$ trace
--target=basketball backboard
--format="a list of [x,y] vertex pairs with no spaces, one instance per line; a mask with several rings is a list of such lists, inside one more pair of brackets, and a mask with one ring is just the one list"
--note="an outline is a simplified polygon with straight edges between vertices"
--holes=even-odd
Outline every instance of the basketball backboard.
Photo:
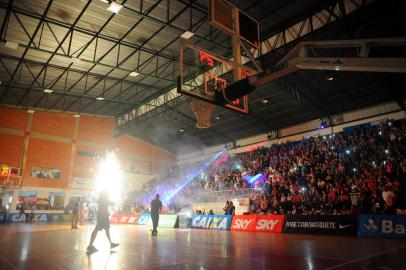
[[[259,33],[259,23],[254,19],[247,14],[235,7],[227,1],[221,0],[210,0],[209,11],[209,23],[218,29],[232,36],[237,32],[240,39],[244,41],[251,46],[258,49],[260,40]],[[238,28],[233,21],[233,16],[239,16],[238,17]],[[234,8],[237,12],[233,15],[233,10]]]
[[230,101],[225,104],[220,104],[216,96],[222,93],[227,86],[235,82],[233,73],[234,67],[238,67],[241,73],[241,77],[243,78],[255,75],[257,71],[251,68],[245,66],[232,60],[228,60],[208,50],[201,48],[194,44],[182,39],[180,43],[179,60],[179,71],[178,84],[177,88],[179,93],[186,95],[235,111],[246,114],[249,113],[248,100],[248,96],[244,96],[235,100]]

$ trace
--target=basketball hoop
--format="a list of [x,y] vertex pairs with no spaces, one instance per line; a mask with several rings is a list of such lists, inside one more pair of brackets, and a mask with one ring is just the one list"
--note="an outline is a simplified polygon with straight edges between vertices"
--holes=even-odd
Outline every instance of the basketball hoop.
[[208,103],[196,102],[190,102],[191,107],[196,117],[197,122],[196,123],[196,127],[201,129],[202,128],[210,128],[211,126],[211,117],[214,107],[214,105]]

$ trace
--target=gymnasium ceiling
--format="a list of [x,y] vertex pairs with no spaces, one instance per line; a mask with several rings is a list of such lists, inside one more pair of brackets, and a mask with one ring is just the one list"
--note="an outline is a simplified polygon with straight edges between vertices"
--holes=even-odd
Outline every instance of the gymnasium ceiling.
[[[250,95],[252,115],[245,116],[219,108],[214,111],[211,129],[200,130],[194,127],[195,119],[189,105],[190,98],[166,96],[176,85],[179,36],[189,29],[195,35],[189,40],[226,57],[231,57],[230,37],[209,26],[207,19],[207,0],[165,0],[157,1],[129,0],[117,1],[124,6],[117,15],[107,10],[109,4],[99,0],[54,0],[46,1],[0,0],[0,104],[28,109],[39,109],[61,111],[77,114],[91,114],[112,116],[120,120],[118,129],[175,152],[184,151],[190,146],[197,148],[219,144],[334,114],[397,99],[403,96],[406,78],[403,74],[312,71],[299,71],[259,89]],[[290,0],[232,0],[231,3],[259,21],[262,50],[257,57],[264,68],[270,68],[301,40],[325,40],[406,36],[404,28],[399,30],[403,17],[404,1],[386,0],[329,0]],[[138,72],[138,76],[128,76],[132,72]],[[44,89],[50,89],[52,93],[44,93]],[[331,82],[326,77],[335,77]]]

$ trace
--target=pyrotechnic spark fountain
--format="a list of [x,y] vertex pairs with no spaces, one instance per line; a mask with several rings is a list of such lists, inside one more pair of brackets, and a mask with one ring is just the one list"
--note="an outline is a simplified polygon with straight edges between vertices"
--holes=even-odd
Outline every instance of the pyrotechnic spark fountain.
[[186,180],[180,183],[180,184],[177,188],[166,193],[163,197],[163,202],[165,203],[169,203],[172,198],[173,198],[185,187],[197,176],[203,172],[203,170],[209,166],[225,153],[226,150],[223,150],[215,155],[207,162],[203,165],[199,167],[193,172],[187,176]]
[[115,154],[113,153],[107,153],[106,157],[102,160],[97,171],[95,187],[96,187],[96,192],[99,193],[105,190],[108,192],[109,196],[112,201],[116,201],[120,199],[121,195],[122,181],[122,176],[120,166]]

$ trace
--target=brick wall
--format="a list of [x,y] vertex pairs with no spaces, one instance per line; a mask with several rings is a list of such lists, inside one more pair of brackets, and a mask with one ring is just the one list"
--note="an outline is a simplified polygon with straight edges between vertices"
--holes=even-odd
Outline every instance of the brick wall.
[[[32,116],[31,129],[29,123],[29,115],[26,110],[7,108],[0,108],[0,163],[15,167],[22,167],[23,186],[58,188],[70,188],[73,177],[84,178],[93,178],[99,162],[97,155],[101,157],[109,150],[118,149],[117,153],[123,170],[127,172],[152,175],[161,170],[166,170],[176,162],[175,154],[128,135],[123,135],[113,140],[113,118],[87,116],[83,115],[76,119],[70,114],[43,112],[34,112]],[[40,167],[61,170],[61,176],[59,180],[31,178],[31,171],[32,167]],[[23,148],[25,138],[28,145],[26,151],[25,159],[22,158]]]

